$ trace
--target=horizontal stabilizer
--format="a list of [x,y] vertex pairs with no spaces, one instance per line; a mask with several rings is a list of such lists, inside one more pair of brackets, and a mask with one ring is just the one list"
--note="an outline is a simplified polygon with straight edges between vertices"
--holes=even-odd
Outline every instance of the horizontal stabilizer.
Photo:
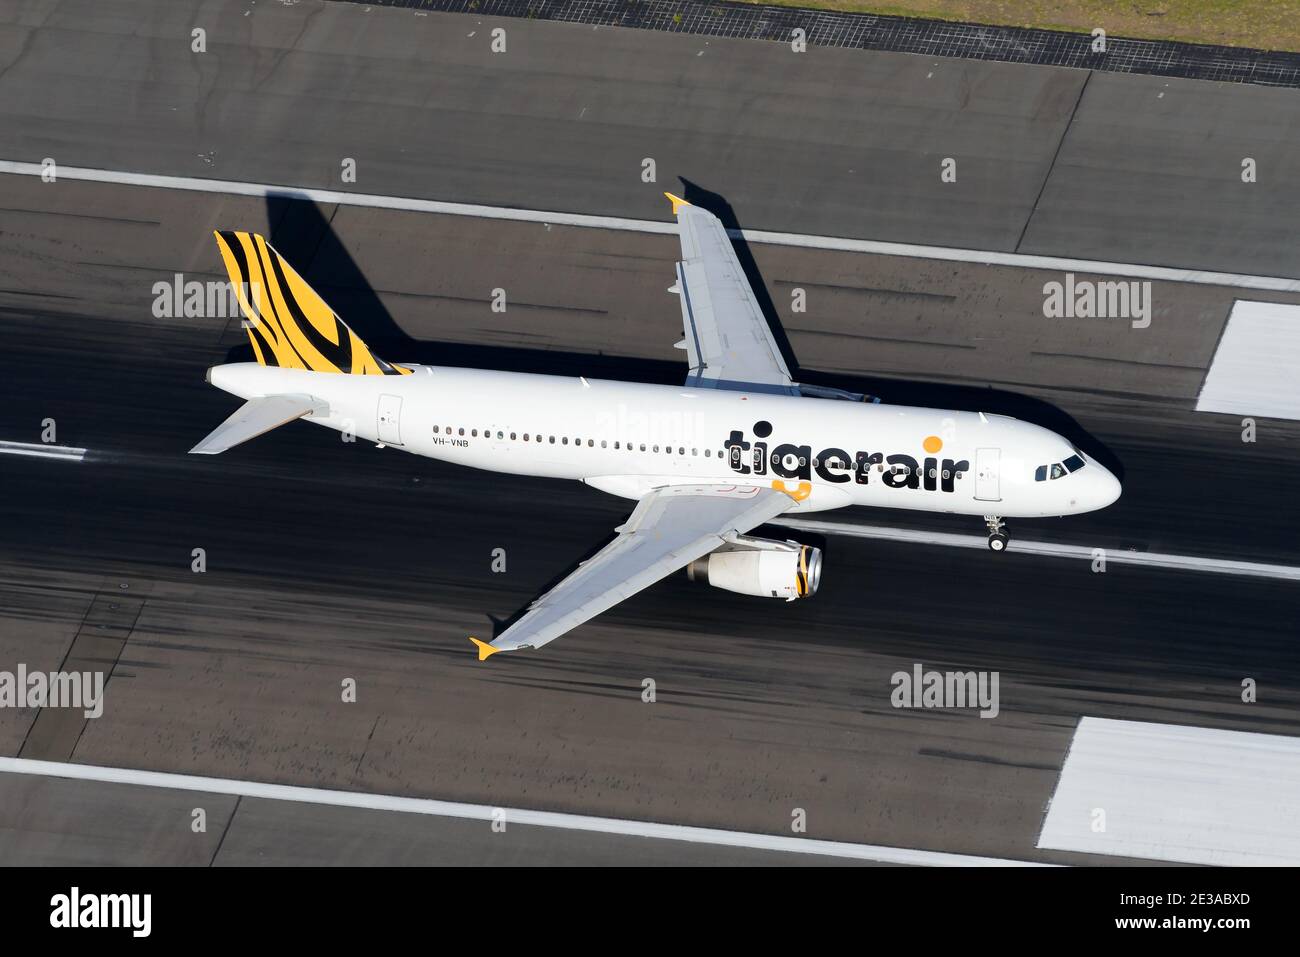
[[327,408],[326,404],[309,395],[299,394],[282,394],[249,399],[245,404],[221,424],[191,450],[189,454],[217,454],[249,440],[311,412],[324,412]]

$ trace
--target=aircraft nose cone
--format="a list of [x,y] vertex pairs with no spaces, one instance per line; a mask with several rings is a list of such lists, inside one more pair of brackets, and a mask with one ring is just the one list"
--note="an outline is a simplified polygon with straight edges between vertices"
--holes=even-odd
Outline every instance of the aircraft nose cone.
[[1117,501],[1122,492],[1122,485],[1116,476],[1108,470],[1101,468],[1097,480],[1096,503],[1094,507],[1098,509],[1107,507]]

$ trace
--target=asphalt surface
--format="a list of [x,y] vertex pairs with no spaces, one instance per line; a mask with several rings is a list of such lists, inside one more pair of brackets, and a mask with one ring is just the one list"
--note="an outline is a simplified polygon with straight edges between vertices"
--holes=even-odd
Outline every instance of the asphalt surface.
[[[0,9],[0,158],[321,187],[479,203],[642,217],[659,216],[662,188],[678,188],[678,177],[726,195],[746,227],[1300,277],[1300,252],[1292,232],[1300,210],[1300,98],[1291,90],[820,47],[798,55],[783,44],[321,3],[259,4],[186,0],[22,0]],[[492,29],[506,30],[506,52],[490,52]],[[956,160],[957,182],[940,182],[941,163]],[[195,28],[206,30],[206,53],[191,52]],[[1257,182],[1241,182],[1246,158],[1256,161]],[[341,181],[346,159],[356,161],[356,183]],[[656,182],[641,179],[645,159],[655,160]]]
[[[3,456],[0,507],[0,660],[50,670],[76,655],[111,669],[104,716],[40,730],[33,711],[0,710],[0,745],[12,755],[778,833],[804,808],[809,837],[1064,863],[1089,860],[1033,847],[1077,718],[1084,714],[1296,734],[1300,686],[1296,590],[1277,582],[1119,567],[1094,575],[1086,563],[831,538],[822,590],[813,601],[775,605],[698,587],[675,575],[538,653],[476,661],[466,635],[486,633],[609,535],[628,507],[580,485],[472,472],[387,450],[340,443],[335,434],[298,423],[212,460],[184,453],[234,406],[202,380],[207,365],[244,355],[237,320],[153,318],[153,283],[172,277],[217,278],[211,226],[262,228],[384,357],[676,381],[677,306],[666,293],[676,241],[663,237],[295,204],[0,176],[0,316],[2,322],[0,438],[36,443],[45,418],[55,419],[60,443],[89,449],[82,464]],[[1013,523],[1013,535],[1296,564],[1296,424],[1261,420],[1259,442],[1243,445],[1239,420],[1190,412],[1233,294],[1209,287],[1157,286],[1161,312],[1150,327],[1052,323],[1041,316],[1043,276],[1015,270],[755,246],[752,253],[777,303],[785,282],[822,290],[787,333],[807,376],[852,387],[866,381],[895,400],[971,398],[1065,429],[1124,470],[1126,495],[1112,510],[1057,522]],[[892,709],[890,674],[923,666],[1001,672],[1001,715]],[[124,799],[89,789],[59,816],[40,817],[38,800],[12,805],[0,832],[16,863],[67,860],[69,842]],[[303,831],[266,850],[279,810],[265,807],[228,851],[233,860],[314,861],[310,834],[337,823],[335,810],[304,811]],[[569,846],[551,834],[527,852],[554,861],[606,861],[624,852],[606,845]],[[176,861],[178,835],[146,828],[137,860]],[[431,861],[459,838],[440,831],[419,837]],[[516,307],[490,313],[490,288],[505,284]],[[978,521],[934,518],[934,527],[978,532]],[[1260,685],[1258,704],[1240,702],[1242,678]],[[207,572],[191,572],[192,549],[206,549]],[[496,547],[507,550],[507,572],[490,571]],[[844,368],[881,371],[873,381],[840,375]],[[358,682],[356,703],[340,700],[347,678]],[[643,679],[655,679],[656,702],[641,701]],[[356,823],[392,835],[412,825]],[[482,859],[525,852],[487,845]]]
[[[103,718],[0,708],[0,752],[10,755],[786,834],[795,808],[807,812],[808,837],[1057,862],[1090,860],[1033,847],[1077,718],[1088,715],[1298,734],[1297,591],[1275,581],[1060,561],[834,537],[817,598],[779,607],[670,578],[538,653],[476,661],[466,635],[484,635],[612,533],[628,505],[578,485],[469,472],[296,424],[211,460],[184,454],[234,407],[202,379],[206,366],[247,355],[238,320],[153,317],[156,281],[222,278],[211,229],[261,228],[381,356],[389,359],[674,382],[683,374],[671,280],[674,238],[0,176],[0,440],[35,442],[53,418],[59,443],[89,449],[81,464],[0,455],[0,668],[98,668],[111,673]],[[857,51],[828,50],[508,20],[508,53],[488,52],[489,21],[329,4],[143,3],[40,0],[0,9],[0,158],[667,220],[661,189],[715,190],[744,227],[1296,276],[1300,117],[1295,92]],[[805,380],[870,391],[890,401],[1002,411],[1058,429],[1124,475],[1125,497],[1102,514],[1012,525],[1013,536],[1300,565],[1296,424],[1260,419],[1258,442],[1243,444],[1240,419],[1191,412],[1235,292],[1155,282],[1152,326],[1044,320],[1042,285],[1058,273],[754,245],[748,252]],[[769,862],[767,856],[520,830],[508,842],[455,823],[209,797],[209,832],[189,830],[195,796],[12,778],[0,782],[0,859],[10,863]],[[1001,672],[1001,715],[894,710],[889,676],[914,665]],[[979,532],[978,521],[864,513],[842,519]],[[938,184],[939,161],[957,158],[958,182]],[[1240,183],[1242,157],[1257,159],[1259,182]],[[493,287],[510,293],[505,315],[487,308]],[[789,314],[794,288],[808,290],[809,312]],[[208,30],[208,53],[190,52],[193,27]],[[356,184],[338,182],[343,158],[357,160]],[[1242,679],[1258,682],[1259,702],[1241,703]],[[656,159],[658,182],[641,181],[643,158]],[[494,548],[507,549],[507,571],[490,571]],[[207,572],[191,572],[193,548],[206,550]]]
[[505,820],[505,828],[496,830],[488,822],[260,799],[199,792],[10,775],[0,776],[0,850],[6,863],[36,861],[61,866],[520,866],[867,866],[870,862],[524,825]]

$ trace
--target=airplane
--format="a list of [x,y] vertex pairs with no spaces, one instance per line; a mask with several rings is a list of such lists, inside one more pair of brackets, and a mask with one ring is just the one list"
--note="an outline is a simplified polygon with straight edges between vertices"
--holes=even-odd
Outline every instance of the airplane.
[[737,258],[726,229],[713,213],[666,192],[678,225],[682,253],[670,291],[679,297],[688,370],[681,387],[387,362],[375,355],[263,237],[249,232],[216,232],[217,244],[243,312],[255,360],[208,368],[206,382],[247,401],[190,452],[214,455],[298,418],[386,447],[498,473],[572,479],[637,503],[612,542],[565,577],[490,642],[471,637],[481,661],[499,652],[539,648],[681,568],[692,580],[740,594],[793,601],[814,596],[823,570],[821,550],[795,542],[765,539],[747,533],[782,516],[856,506],[984,516],[990,550],[1002,553],[1010,541],[1003,518],[1061,516],[1104,508],[1118,499],[1122,485],[1112,473],[1065,438],[1038,425],[997,414],[889,405],[860,394],[794,381]]

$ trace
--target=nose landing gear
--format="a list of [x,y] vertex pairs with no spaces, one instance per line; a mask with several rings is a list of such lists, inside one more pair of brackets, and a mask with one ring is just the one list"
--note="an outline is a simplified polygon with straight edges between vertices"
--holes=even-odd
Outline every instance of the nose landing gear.
[[1004,553],[1010,538],[1000,517],[994,516],[985,516],[986,525],[989,531],[988,540],[988,548],[996,553]]

